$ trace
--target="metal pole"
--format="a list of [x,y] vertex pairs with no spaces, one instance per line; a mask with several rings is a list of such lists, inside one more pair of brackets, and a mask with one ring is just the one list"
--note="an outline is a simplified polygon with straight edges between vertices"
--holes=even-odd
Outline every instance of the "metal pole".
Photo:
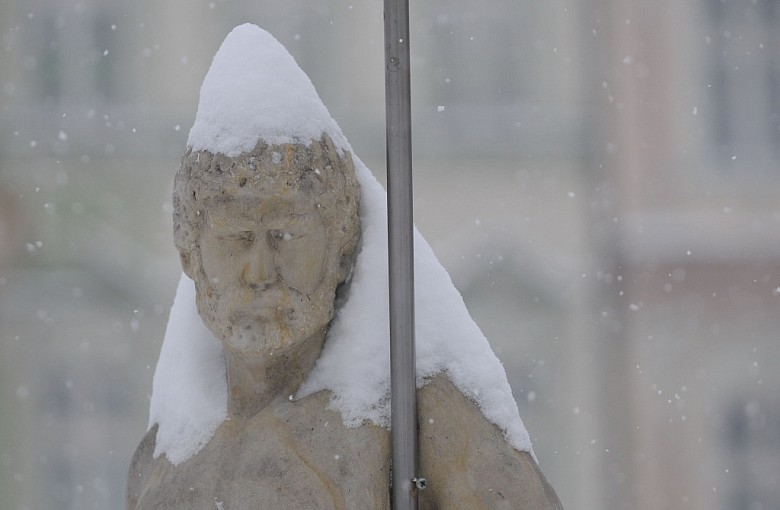
[[392,459],[392,504],[394,510],[417,510],[417,491],[412,481],[417,478],[417,420],[414,328],[413,211],[411,140],[411,116],[408,0],[384,0],[385,31],[386,125],[388,201],[389,289],[391,359]]

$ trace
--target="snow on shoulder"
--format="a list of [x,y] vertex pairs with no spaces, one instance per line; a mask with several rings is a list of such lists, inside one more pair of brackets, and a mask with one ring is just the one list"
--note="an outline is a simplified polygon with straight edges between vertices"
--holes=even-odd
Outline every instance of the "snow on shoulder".
[[254,24],[244,24],[234,28],[227,36],[218,50],[202,84],[196,117],[187,142],[193,150],[203,150],[233,156],[253,150],[260,138],[271,144],[309,142],[313,139],[319,140],[323,133],[329,134],[337,147],[345,149],[350,148],[339,128],[320,99],[312,83],[283,45],[267,32]]
[[[197,118],[190,134],[189,145],[195,150],[203,149],[233,155],[253,149],[260,138],[272,143],[307,143],[327,132],[345,150],[352,151],[309,80],[286,50],[270,35],[253,25],[242,25],[233,30],[219,50],[203,84]],[[322,389],[333,391],[332,407],[340,412],[346,426],[357,427],[368,421],[387,428],[390,424],[390,384],[386,193],[360,158],[354,157],[361,193],[362,248],[358,256],[347,301],[337,311],[318,362],[295,398],[303,398]],[[476,403],[487,419],[502,429],[508,442],[518,450],[531,452],[530,439],[519,415],[504,369],[466,308],[462,298],[424,238],[415,230],[417,386],[422,387],[432,377],[443,372],[464,394]],[[170,316],[154,378],[149,427],[158,424],[155,458],[164,453],[174,465],[187,460],[205,445],[227,415],[227,388],[222,344],[205,328],[196,310],[194,283],[183,274]],[[247,79],[240,83],[230,83],[230,79]]]
[[183,462],[199,451],[210,439],[217,428],[227,417],[227,396],[226,369],[222,345],[204,325],[197,311],[195,300],[195,284],[186,275],[182,274],[170,314],[159,359],[155,370],[150,407],[149,428],[158,424],[154,457],[164,453],[174,465]]

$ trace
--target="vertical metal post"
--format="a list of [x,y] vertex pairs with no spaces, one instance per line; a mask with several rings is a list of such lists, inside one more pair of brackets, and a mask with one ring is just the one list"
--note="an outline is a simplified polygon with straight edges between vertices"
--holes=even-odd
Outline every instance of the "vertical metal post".
[[388,222],[390,310],[392,440],[392,501],[394,510],[417,510],[416,490],[411,482],[417,475],[417,431],[416,376],[414,330],[413,209],[411,139],[411,116],[408,0],[384,0],[385,27],[387,179],[388,183]]

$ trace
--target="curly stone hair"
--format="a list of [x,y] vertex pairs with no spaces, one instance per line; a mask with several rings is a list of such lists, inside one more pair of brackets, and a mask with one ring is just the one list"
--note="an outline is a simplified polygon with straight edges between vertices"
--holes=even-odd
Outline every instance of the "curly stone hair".
[[308,146],[302,143],[270,145],[260,141],[253,151],[232,157],[203,150],[198,151],[186,150],[174,180],[173,203],[174,243],[180,254],[183,269],[192,279],[201,269],[199,250],[200,227],[209,204],[246,197],[250,199],[265,190],[275,190],[279,193],[295,191],[308,197],[314,207],[325,216],[331,215],[336,221],[328,222],[328,238],[339,241],[340,264],[343,274],[340,281],[348,278],[360,238],[359,213],[360,194],[351,153],[336,148],[328,135],[324,133],[320,141],[312,140]]

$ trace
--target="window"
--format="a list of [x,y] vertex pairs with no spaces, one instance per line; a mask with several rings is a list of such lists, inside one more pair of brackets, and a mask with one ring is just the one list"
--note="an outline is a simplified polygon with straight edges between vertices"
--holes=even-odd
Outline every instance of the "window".
[[777,503],[780,499],[780,489],[777,485],[775,477],[780,469],[780,407],[777,402],[739,399],[733,403],[727,415],[727,425],[728,443],[731,447],[730,471],[734,482],[727,507],[737,510],[748,510],[777,508]]
[[780,0],[706,0],[709,28],[706,38],[709,73],[706,79],[706,89],[712,113],[710,135],[720,161],[734,161],[739,169],[743,164],[758,170],[776,168],[780,152],[780,59],[777,48],[780,43]]

